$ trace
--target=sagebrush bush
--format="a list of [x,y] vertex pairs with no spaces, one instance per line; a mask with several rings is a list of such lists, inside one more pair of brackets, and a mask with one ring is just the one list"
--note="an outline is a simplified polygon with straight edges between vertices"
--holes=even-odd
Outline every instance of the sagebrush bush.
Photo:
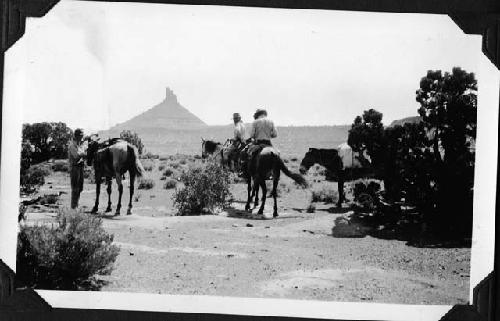
[[166,181],[163,186],[164,189],[172,189],[176,187],[177,185],[177,181],[174,179],[170,179],[166,180]]
[[144,189],[148,190],[153,188],[155,185],[155,183],[153,179],[145,178],[140,178],[138,184],[138,189]]
[[165,169],[166,165],[162,163],[162,164],[159,165],[158,168],[159,171],[163,171]]
[[80,211],[61,210],[54,225],[30,226],[22,225],[18,237],[16,278],[27,286],[43,289],[74,290],[90,288],[95,285],[95,276],[109,274],[113,268],[113,264],[119,252],[119,248],[112,244],[114,236],[109,234],[103,229],[101,219]]
[[39,187],[45,183],[45,177],[50,174],[50,170],[46,169],[45,167],[31,167],[22,173],[20,177],[20,188],[23,193],[32,193],[36,191]]
[[338,193],[336,189],[334,189],[333,185],[329,184],[322,184],[321,186],[313,188],[312,193],[312,202],[319,202],[332,203],[337,202],[338,198]]
[[59,162],[55,162],[51,167],[54,172],[68,172],[69,170],[69,166],[67,162],[57,161]]
[[154,167],[154,164],[150,163],[145,163],[147,164],[143,164],[143,168],[147,171],[152,171]]
[[170,168],[166,168],[163,173],[163,176],[166,177],[171,177],[173,175],[174,171]]
[[178,215],[198,215],[206,213],[212,213],[229,205],[232,199],[232,195],[230,191],[230,173],[221,166],[213,162],[208,162],[200,166],[190,167],[186,172],[182,174],[180,179],[184,184],[184,188],[179,189],[173,194],[174,204],[178,210]]

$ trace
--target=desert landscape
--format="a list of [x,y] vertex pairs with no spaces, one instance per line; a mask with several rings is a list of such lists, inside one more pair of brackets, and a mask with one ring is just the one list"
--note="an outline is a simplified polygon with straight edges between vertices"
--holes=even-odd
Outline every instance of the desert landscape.
[[[110,275],[97,276],[95,288],[104,291],[117,291],[180,294],[309,299],[315,300],[384,302],[414,304],[454,304],[467,302],[469,283],[470,248],[427,245],[422,246],[412,241],[415,231],[400,234],[401,226],[384,226],[379,222],[372,224],[360,223],[347,235],[336,232],[336,226],[344,218],[351,219],[357,216],[353,190],[356,182],[346,182],[347,203],[341,209],[335,206],[338,196],[337,183],[325,180],[326,169],[316,164],[305,177],[311,186],[304,190],[287,177],[282,178],[278,187],[279,218],[272,220],[272,200],[267,201],[264,218],[243,210],[246,199],[246,182],[232,173],[230,188],[233,198],[230,206],[215,214],[196,216],[179,216],[174,203],[174,192],[182,187],[181,176],[192,167],[211,161],[201,159],[201,137],[223,141],[231,135],[232,126],[205,126],[180,105],[174,95],[168,92],[164,102],[124,124],[100,133],[101,137],[114,137],[124,128],[131,128],[140,135],[144,144],[144,156],[140,158],[147,174],[140,179],[133,201],[133,214],[116,216],[104,212],[108,194],[101,192],[99,212],[95,215],[102,219],[103,228],[113,236],[113,242],[120,250]],[[67,160],[52,160],[35,165],[49,173],[36,193],[25,199],[25,225],[55,225],[57,212],[71,203]],[[298,172],[301,159],[310,147],[335,147],[346,140],[349,126],[325,126],[321,127],[278,127],[280,135],[276,142],[286,165],[292,172]],[[86,178],[80,202],[81,209],[88,214],[94,202],[95,187],[92,169],[86,166]],[[183,131],[164,120],[178,115],[175,123],[183,125]],[[163,117],[165,128],[146,126]],[[123,201],[128,202],[128,182],[126,178]],[[113,209],[117,201],[116,184],[112,195]]]

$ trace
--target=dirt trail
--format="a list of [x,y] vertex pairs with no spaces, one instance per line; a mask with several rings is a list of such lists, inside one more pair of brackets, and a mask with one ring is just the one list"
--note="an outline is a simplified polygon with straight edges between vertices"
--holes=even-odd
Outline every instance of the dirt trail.
[[[134,203],[134,214],[126,217],[124,204],[122,216],[114,217],[102,214],[104,228],[114,235],[114,240],[121,250],[111,275],[101,278],[109,282],[101,290],[178,294],[287,298],[342,301],[420,304],[454,304],[467,302],[469,285],[470,248],[419,248],[407,246],[403,241],[377,239],[369,236],[361,238],[335,238],[330,234],[335,220],[339,215],[327,212],[333,205],[318,203],[315,214],[306,213],[305,209],[309,203],[310,192],[289,185],[279,198],[280,218],[264,220],[243,211],[246,189],[245,184],[235,184],[232,188],[236,201],[226,212],[216,215],[177,217],[172,205],[173,190],[163,190],[160,180],[152,190],[137,190],[138,201]],[[43,185],[42,192],[69,192],[67,174],[57,173],[47,180],[50,184]],[[85,184],[85,191],[82,195],[81,205],[88,209],[94,204],[94,185]],[[28,213],[28,223],[52,222],[54,213]],[[272,199],[267,199],[266,216],[272,216]],[[104,210],[107,199],[106,193],[101,193],[100,209]],[[60,204],[69,204],[69,194],[61,194]],[[128,192],[126,187],[123,201],[128,204]],[[116,189],[112,197],[116,201]],[[152,177],[160,176],[153,172]]]

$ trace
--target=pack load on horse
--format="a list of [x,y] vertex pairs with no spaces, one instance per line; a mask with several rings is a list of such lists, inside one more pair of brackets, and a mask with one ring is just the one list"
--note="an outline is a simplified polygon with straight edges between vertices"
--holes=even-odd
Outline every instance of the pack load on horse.
[[121,202],[123,191],[122,177],[127,171],[129,174],[129,180],[130,198],[128,206],[127,215],[132,214],[132,202],[134,191],[134,182],[136,177],[142,177],[145,171],[139,159],[137,148],[133,145],[122,139],[118,138],[114,138],[101,142],[96,134],[88,138],[87,163],[89,166],[93,166],[95,172],[96,194],[95,204],[91,212],[97,213],[99,204],[100,188],[102,178],[106,178],[108,198],[108,205],[105,212],[111,212],[111,188],[112,178],[115,178],[118,188],[119,194],[118,203],[116,208],[115,215],[120,215]]
[[327,177],[332,178],[338,182],[338,192],[339,196],[337,204],[337,207],[341,207],[345,198],[344,191],[344,182],[348,179],[353,179],[358,176],[362,176],[363,170],[369,166],[369,157],[354,151],[352,149],[347,143],[343,143],[335,149],[330,149],[310,148],[302,160],[300,166],[300,171],[303,175],[315,164],[319,164],[327,169]]

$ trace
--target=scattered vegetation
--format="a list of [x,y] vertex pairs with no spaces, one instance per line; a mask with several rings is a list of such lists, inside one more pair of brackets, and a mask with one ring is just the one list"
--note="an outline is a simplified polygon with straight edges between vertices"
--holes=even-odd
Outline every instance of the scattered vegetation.
[[213,213],[229,205],[232,199],[232,195],[230,191],[230,176],[229,172],[225,170],[218,164],[212,162],[208,162],[200,166],[194,166],[190,168],[186,172],[182,174],[180,179],[184,183],[184,187],[176,190],[175,194],[173,195],[174,203],[178,210],[178,215],[198,215],[206,213]]
[[349,133],[348,143],[357,151],[365,152],[370,156],[375,173],[384,180],[384,197],[387,202],[415,207],[422,217],[436,232],[455,238],[460,237],[470,237],[472,229],[472,209],[475,154],[475,141],[477,122],[477,83],[474,74],[456,67],[450,72],[430,71],[420,80],[420,87],[416,93],[416,99],[420,104],[418,121],[385,128],[382,123],[382,114],[372,109],[365,111],[363,115],[356,117]]
[[177,185],[177,181],[175,179],[171,179],[171,178],[167,180],[166,181],[163,186],[164,189],[172,189],[176,187]]
[[56,161],[51,167],[54,172],[69,172],[69,166],[67,161]]
[[152,189],[155,185],[155,183],[153,179],[145,178],[140,178],[138,184],[138,189],[143,189],[147,190]]
[[319,186],[315,186],[312,190],[312,202],[316,202],[333,203],[338,201],[338,193],[336,189],[334,188],[332,184],[331,184],[326,183]]
[[97,217],[76,211],[62,210],[57,217],[57,223],[52,226],[43,225],[39,226],[30,226],[22,225],[18,237],[16,278],[27,286],[43,289],[67,290],[92,289],[98,285],[94,276],[101,274],[105,275],[110,273],[114,262],[119,252],[119,248],[112,244],[113,236],[109,234],[103,229],[101,220]]
[[45,177],[50,174],[50,170],[48,170],[44,167],[40,166],[32,166],[26,170],[21,172],[20,180],[20,184],[21,192],[28,194],[33,193],[42,185],[45,183]]
[[136,147],[138,151],[139,155],[142,155],[144,147],[144,145],[138,135],[138,134],[129,130],[123,130],[120,134],[120,138],[123,139]]

